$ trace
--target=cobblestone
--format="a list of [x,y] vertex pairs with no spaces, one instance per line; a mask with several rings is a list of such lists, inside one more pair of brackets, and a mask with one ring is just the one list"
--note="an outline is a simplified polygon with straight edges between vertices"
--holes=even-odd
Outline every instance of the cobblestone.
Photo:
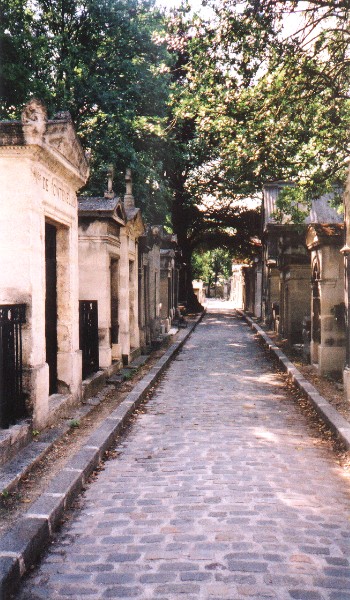
[[349,558],[350,554],[350,500],[349,485],[328,448],[316,444],[306,421],[282,385],[248,327],[231,314],[209,312],[170,367],[149,402],[139,414],[118,446],[118,457],[110,460],[84,494],[81,508],[63,528],[40,566],[24,581],[18,596],[19,600],[103,598],[134,598],[138,600],[244,600],[291,600],[350,600]]

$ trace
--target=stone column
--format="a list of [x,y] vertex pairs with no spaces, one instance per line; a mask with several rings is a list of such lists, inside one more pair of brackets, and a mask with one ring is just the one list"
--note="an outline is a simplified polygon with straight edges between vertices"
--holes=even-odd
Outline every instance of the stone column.
[[64,393],[68,391],[77,399],[81,397],[82,365],[82,355],[79,349],[79,330],[77,320],[79,313],[79,291],[78,284],[79,280],[78,263],[78,239],[77,214],[71,227],[58,227],[57,232],[57,312],[58,320],[57,325],[58,347],[57,359],[58,387],[59,392]]
[[[346,399],[350,402],[350,324],[350,261],[350,248],[347,241],[344,248],[342,249],[342,253],[344,257],[345,287],[345,310],[346,314],[345,318],[346,324],[346,336],[345,359],[345,365],[343,373],[344,388],[345,394]],[[348,227],[348,224],[345,226]]]
[[345,289],[344,294],[346,317],[345,319],[346,323],[346,353],[345,366],[343,375],[345,394],[346,398],[350,403],[350,169],[349,169],[344,197],[345,237],[345,244],[341,251],[341,252],[344,257],[345,281]]

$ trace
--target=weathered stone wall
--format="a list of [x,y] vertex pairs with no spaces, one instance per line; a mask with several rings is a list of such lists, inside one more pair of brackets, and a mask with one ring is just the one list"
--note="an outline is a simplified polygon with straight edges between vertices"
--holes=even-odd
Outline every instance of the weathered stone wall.
[[344,275],[343,258],[339,251],[339,246],[325,246],[313,251],[311,257],[312,261],[318,260],[320,265],[321,279],[319,283],[320,289],[320,294],[321,316],[320,320],[321,330],[321,343],[318,344],[311,341],[311,358],[313,362],[318,364],[318,369],[321,375],[329,373],[340,372],[343,370],[345,361],[345,331],[341,305],[344,301]]
[[[107,220],[103,221],[93,220],[87,227],[82,222],[79,228],[79,300],[97,300],[98,304],[99,354],[99,367],[108,368],[112,363],[112,359],[117,360],[121,359],[120,344],[114,344],[112,353],[111,329],[112,277],[112,260],[120,261],[120,239],[115,235],[110,234]],[[114,282],[114,296],[120,288],[118,269],[113,278],[118,280]]]
[[24,110],[21,123],[0,123],[0,186],[2,197],[0,228],[0,251],[2,267],[0,271],[0,304],[25,303],[27,307],[27,320],[23,334],[23,357],[25,369],[25,386],[32,410],[34,427],[40,428],[50,422],[49,401],[48,366],[46,362],[45,320],[45,222],[55,226],[57,233],[57,337],[58,346],[57,359],[58,391],[69,395],[71,401],[78,401],[81,389],[81,354],[79,349],[78,296],[78,232],[76,191],[87,180],[88,168],[69,116],[62,114],[58,120],[48,121],[44,107],[36,101],[32,101]]
[[302,343],[302,323],[305,316],[310,314],[310,265],[293,265],[291,268],[281,273],[280,286],[280,332],[283,337],[286,337],[291,344],[298,343]]

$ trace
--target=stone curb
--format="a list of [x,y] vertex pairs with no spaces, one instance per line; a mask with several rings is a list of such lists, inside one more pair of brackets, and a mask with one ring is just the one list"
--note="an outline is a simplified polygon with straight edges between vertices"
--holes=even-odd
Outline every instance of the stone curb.
[[98,466],[106,450],[111,446],[122,431],[133,413],[176,355],[205,314],[205,309],[188,328],[182,338],[170,345],[166,352],[144,377],[136,385],[121,403],[89,437],[84,445],[68,462],[65,467],[54,479],[45,491],[11,529],[0,538],[0,600],[10,600],[19,584],[20,579],[37,560],[50,541],[53,531],[58,527],[64,512],[72,503],[81,490],[91,474]]
[[288,375],[293,384],[309,399],[318,414],[334,433],[342,442],[346,449],[350,451],[350,423],[339,414],[331,405],[317,390],[300,372],[281,350],[273,342],[263,329],[248,316],[244,311],[236,309],[237,314],[239,314],[259,336],[263,341],[269,352],[275,356],[283,369]]

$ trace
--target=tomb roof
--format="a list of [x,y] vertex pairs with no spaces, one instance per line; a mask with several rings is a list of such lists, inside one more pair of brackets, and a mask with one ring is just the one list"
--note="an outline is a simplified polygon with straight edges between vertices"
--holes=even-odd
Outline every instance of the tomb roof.
[[342,233],[344,229],[344,223],[314,223],[313,226],[316,232],[320,233],[325,236],[330,237],[336,235],[342,235]]
[[308,227],[306,238],[306,243],[309,249],[317,247],[317,246],[335,244],[343,244],[344,227],[344,223],[314,223]]
[[80,196],[78,199],[78,213],[80,217],[110,218],[116,219],[125,223],[126,218],[124,208],[120,198],[116,196],[111,198],[109,197],[88,197]]
[[78,199],[78,205],[79,211],[91,211],[104,212],[113,211],[116,207],[120,201],[119,197],[110,198],[100,197],[90,197],[79,196]]

